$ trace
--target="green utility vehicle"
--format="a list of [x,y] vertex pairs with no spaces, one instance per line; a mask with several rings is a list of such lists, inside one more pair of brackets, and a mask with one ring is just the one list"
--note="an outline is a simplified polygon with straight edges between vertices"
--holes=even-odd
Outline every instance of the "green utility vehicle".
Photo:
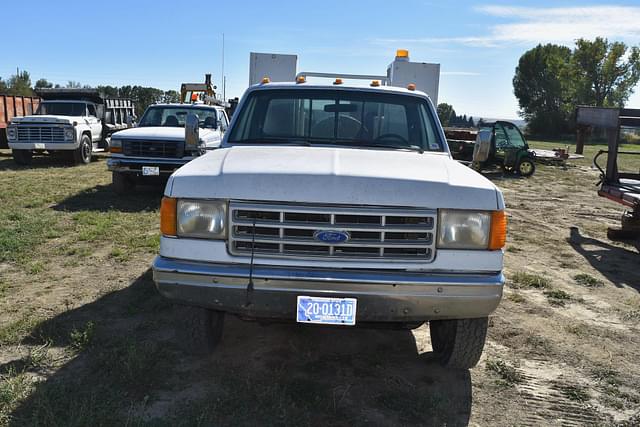
[[525,177],[531,176],[535,171],[535,155],[530,151],[527,143],[523,135],[517,126],[512,123],[504,121],[498,121],[490,123],[485,123],[478,133],[474,147],[472,162],[473,167],[479,170],[486,169],[497,166],[501,167],[505,172],[515,173]]

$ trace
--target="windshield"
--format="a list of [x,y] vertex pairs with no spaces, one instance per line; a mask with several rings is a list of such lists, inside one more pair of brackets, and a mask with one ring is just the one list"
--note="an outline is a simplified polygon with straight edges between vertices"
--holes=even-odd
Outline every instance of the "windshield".
[[139,126],[144,127],[154,126],[173,127],[184,127],[187,114],[195,114],[199,120],[199,126],[202,128],[211,128],[215,129],[217,126],[217,122],[216,118],[217,110],[210,108],[188,108],[177,106],[156,106],[147,108],[140,121]]
[[64,102],[42,102],[39,106],[36,112],[36,115],[49,115],[72,116],[84,116],[86,113],[86,103]]
[[435,122],[426,101],[420,97],[375,92],[336,90],[274,90],[253,91],[244,104],[228,142],[233,143],[279,143],[382,147],[419,150],[442,151],[443,146],[436,130]]
[[495,139],[495,145],[497,149],[518,148],[518,149],[527,147],[526,142],[519,129],[514,124],[506,122],[498,122],[490,126],[486,126],[482,128],[490,131],[494,131]]

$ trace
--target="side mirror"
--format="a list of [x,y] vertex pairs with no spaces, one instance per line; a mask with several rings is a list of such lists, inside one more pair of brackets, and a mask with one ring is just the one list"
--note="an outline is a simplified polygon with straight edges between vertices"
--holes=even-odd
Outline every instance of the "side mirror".
[[131,115],[127,115],[126,118],[126,123],[128,128],[134,127],[134,123],[133,119]]
[[476,140],[474,147],[473,158],[473,162],[483,162],[487,160],[489,156],[491,148],[492,135],[492,131],[485,129],[479,131],[477,135]]
[[198,117],[194,114],[187,114],[185,122],[185,150],[194,150],[198,149],[199,145],[199,121]]

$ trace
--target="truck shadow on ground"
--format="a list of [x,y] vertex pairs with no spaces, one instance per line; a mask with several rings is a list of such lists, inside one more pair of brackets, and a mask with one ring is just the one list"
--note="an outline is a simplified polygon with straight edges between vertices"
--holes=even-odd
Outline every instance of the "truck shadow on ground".
[[155,291],[149,270],[126,288],[108,293],[91,303],[64,312],[39,324],[23,344],[31,346],[63,347],[73,355],[63,366],[53,369],[44,362],[36,363],[31,360],[19,360],[0,366],[0,372],[21,369],[47,379],[36,383],[34,392],[13,413],[13,425],[68,425],[157,423],[161,420],[182,425],[368,425],[467,425],[470,417],[472,397],[470,371],[447,371],[430,361],[430,353],[419,354],[414,334],[407,330],[343,329],[299,326],[295,324],[274,324],[267,326],[227,317],[222,344],[213,356],[200,358],[185,355],[174,336],[176,310]]
[[18,170],[39,169],[57,167],[74,167],[73,162],[67,157],[59,155],[34,155],[31,164],[27,166],[18,165],[14,160],[9,152],[8,154],[3,152],[4,153],[0,153],[0,171]]
[[594,238],[583,236],[577,227],[570,227],[570,236],[566,241],[572,246],[574,250],[585,258],[593,268],[597,270],[617,287],[630,286],[640,292],[640,272],[637,267],[640,260],[640,242],[636,241],[635,245],[637,252],[599,240]]
[[159,209],[160,203],[163,194],[164,184],[135,187],[137,188],[129,194],[117,194],[111,185],[97,185],[91,188],[86,189],[63,200],[53,207],[54,210],[71,212],[84,211],[104,212],[116,210],[122,212],[129,212],[152,211]]

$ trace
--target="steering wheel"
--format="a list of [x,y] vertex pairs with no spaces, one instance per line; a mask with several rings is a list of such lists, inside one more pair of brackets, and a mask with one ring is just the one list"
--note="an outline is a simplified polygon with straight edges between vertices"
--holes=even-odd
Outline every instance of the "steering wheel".
[[377,137],[372,141],[374,142],[378,142],[383,139],[388,138],[392,138],[400,141],[409,145],[409,141],[401,135],[393,133],[385,133],[387,134],[382,134]]

